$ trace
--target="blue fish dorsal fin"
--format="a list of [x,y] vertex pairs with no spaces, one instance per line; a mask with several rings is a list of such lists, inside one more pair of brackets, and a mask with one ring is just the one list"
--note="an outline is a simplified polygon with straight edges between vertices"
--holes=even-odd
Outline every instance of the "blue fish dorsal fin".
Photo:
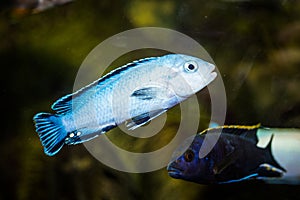
[[219,133],[221,130],[222,132],[222,133],[238,135],[238,136],[250,139],[251,140],[257,145],[258,139],[256,134],[257,130],[262,126],[259,124],[251,126],[239,125],[226,125],[214,128],[209,128],[199,133],[201,135],[209,133]]
[[78,97],[82,95],[83,94],[88,96],[91,94],[92,96],[95,92],[94,88],[97,87],[104,87],[110,83],[112,82],[110,81],[118,80],[120,75],[130,68],[133,68],[138,66],[143,63],[156,59],[156,57],[148,57],[150,58],[146,58],[134,61],[114,70],[113,70],[97,80],[90,84],[71,94],[65,96],[59,99],[53,104],[51,108],[59,114],[65,114],[71,111],[74,106],[78,106],[81,102],[76,102],[76,97]]
[[72,108],[72,95],[67,95],[63,97],[58,100],[53,104],[51,108],[59,114],[64,114],[70,112]]
[[145,58],[134,61],[125,65],[114,70],[113,70],[105,75],[101,78],[96,81],[98,84],[99,85],[106,85],[107,81],[111,82],[111,79],[117,79],[119,76],[120,75],[126,71],[131,68],[134,68],[140,66],[140,64],[142,64],[153,60],[157,58],[158,57],[147,57],[149,58]]

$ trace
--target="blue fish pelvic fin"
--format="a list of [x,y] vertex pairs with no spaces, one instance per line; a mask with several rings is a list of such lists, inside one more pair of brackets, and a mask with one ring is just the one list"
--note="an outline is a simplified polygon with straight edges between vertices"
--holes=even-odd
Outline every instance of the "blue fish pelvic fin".
[[162,110],[156,110],[149,112],[144,113],[138,116],[134,117],[130,120],[125,121],[125,125],[128,129],[129,130],[135,130],[135,129],[144,125],[153,119],[162,114],[166,112],[168,110],[164,109],[160,109]]
[[41,142],[44,147],[44,151],[48,156],[52,156],[54,155],[63,147],[65,139],[67,135],[67,133],[64,128],[62,124],[60,116],[54,114],[46,113],[38,113],[38,114],[34,116],[33,120],[35,121],[36,132],[37,132],[40,138]]

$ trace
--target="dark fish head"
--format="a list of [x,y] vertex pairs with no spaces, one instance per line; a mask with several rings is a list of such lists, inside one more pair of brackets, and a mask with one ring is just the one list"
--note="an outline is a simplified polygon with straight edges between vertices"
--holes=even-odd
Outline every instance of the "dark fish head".
[[172,178],[181,179],[185,180],[199,183],[206,184],[214,182],[214,164],[216,160],[219,156],[219,149],[215,146],[209,154],[202,158],[199,157],[199,152],[204,140],[204,136],[200,135],[196,135],[191,144],[181,155],[177,156],[179,151],[181,151],[185,147],[181,145],[174,153],[172,160],[167,167],[168,173]]

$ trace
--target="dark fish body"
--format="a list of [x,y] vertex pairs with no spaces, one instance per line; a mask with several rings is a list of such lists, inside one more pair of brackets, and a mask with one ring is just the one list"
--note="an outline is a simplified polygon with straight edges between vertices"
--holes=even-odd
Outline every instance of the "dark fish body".
[[147,58],[132,62],[114,70],[92,83],[76,92],[65,96],[57,100],[51,107],[56,113],[39,113],[34,116],[35,125],[46,154],[50,156],[54,155],[62,148],[64,144],[71,145],[85,142],[107,132],[120,124],[125,123],[128,129],[132,130],[139,127],[165,112],[172,107],[181,102],[202,89],[215,79],[217,73],[213,72],[215,66],[198,58],[180,54],[171,54],[163,56]]
[[[229,183],[242,181],[246,180],[257,179],[263,180],[269,183],[299,184],[300,182],[300,130],[296,129],[286,129],[264,128],[259,126],[227,126],[209,129],[201,133],[196,135],[191,144],[184,154],[170,162],[167,169],[170,176],[174,178],[195,182],[201,184]],[[221,134],[213,148],[207,155],[203,157],[199,155],[200,148],[207,148],[203,145],[204,138],[212,141],[221,130]]]

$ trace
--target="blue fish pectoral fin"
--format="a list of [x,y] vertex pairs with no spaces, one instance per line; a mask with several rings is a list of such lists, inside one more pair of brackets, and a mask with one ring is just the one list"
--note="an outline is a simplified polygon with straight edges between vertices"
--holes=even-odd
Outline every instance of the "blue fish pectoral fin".
[[67,133],[65,130],[63,125],[62,125],[60,116],[51,114],[49,113],[40,113],[36,115],[35,114],[34,118],[36,130],[40,138],[41,142],[44,147],[44,151],[46,155],[52,156],[54,155],[63,147],[66,136],[67,138]]
[[137,98],[141,100],[161,99],[165,99],[170,98],[170,91],[167,90],[167,88],[156,86],[148,86],[150,87],[145,87],[135,90],[131,95],[131,97],[133,97]]
[[257,170],[257,174],[258,172],[259,177],[282,177],[284,175],[284,171],[273,166],[269,164],[265,163],[264,163],[260,165],[259,166]]
[[129,129],[127,130],[133,130],[144,125],[148,122],[165,112],[166,112],[166,109],[160,109],[162,110],[157,110],[144,113],[140,115],[134,117],[130,120],[128,120],[125,122],[125,126]]

